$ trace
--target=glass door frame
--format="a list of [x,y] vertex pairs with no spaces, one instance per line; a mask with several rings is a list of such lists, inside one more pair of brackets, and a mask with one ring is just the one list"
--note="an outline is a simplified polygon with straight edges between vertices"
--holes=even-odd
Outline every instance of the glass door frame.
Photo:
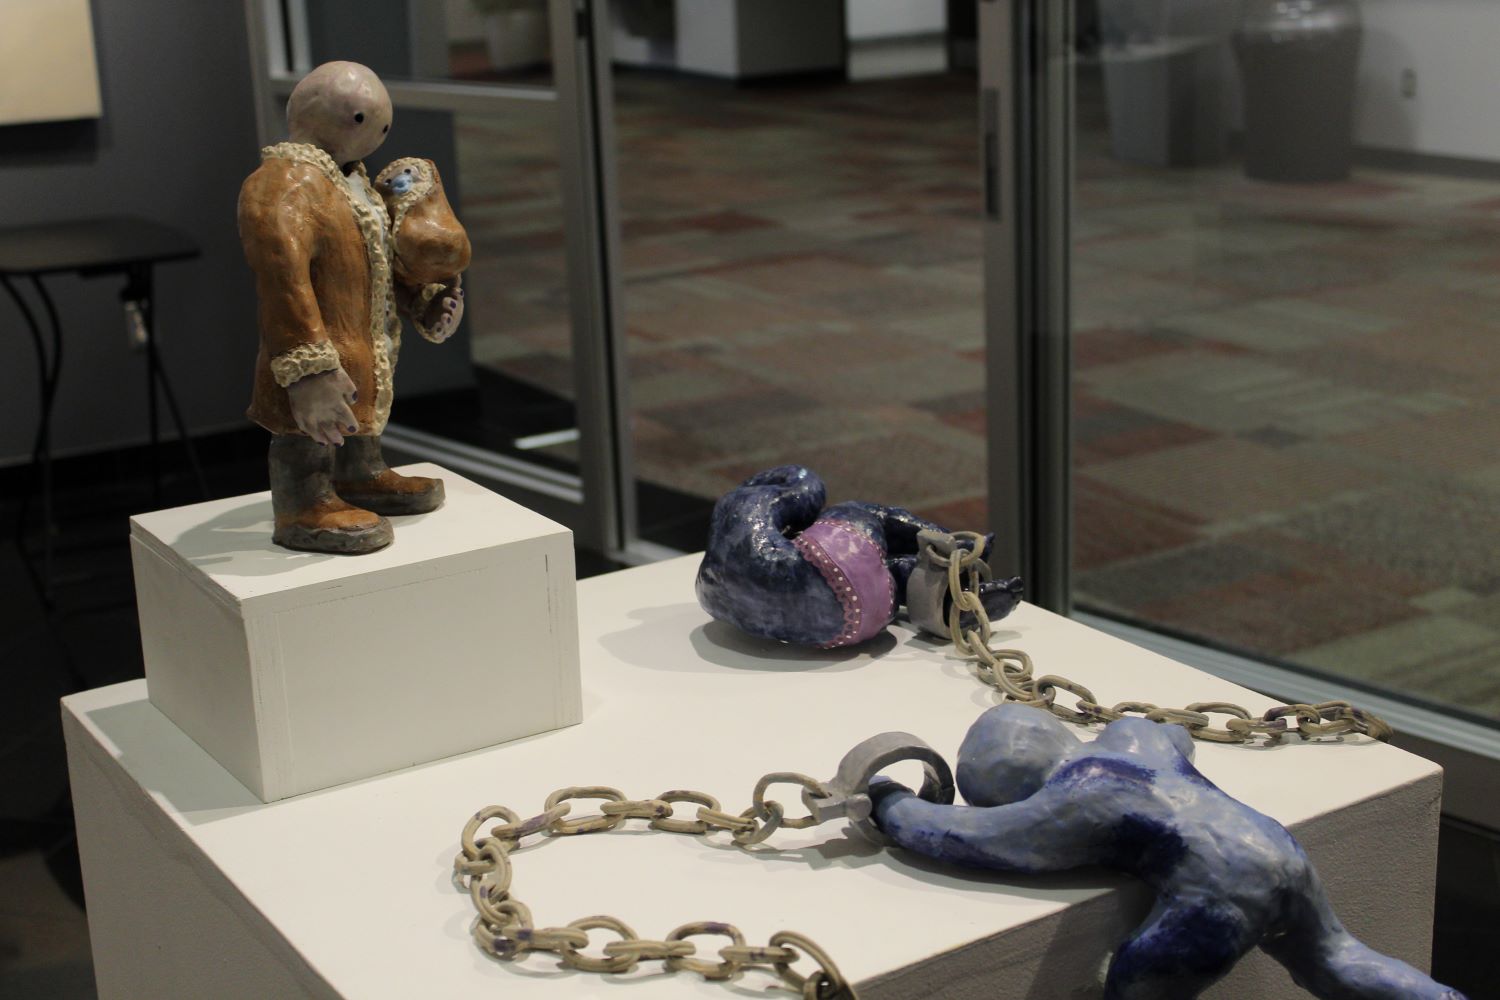
[[1064,615],[1070,612],[1071,525],[1069,407],[1071,361],[1070,357],[1069,270],[1073,162],[1072,3],[1053,0],[976,0],[978,7],[981,140],[984,176],[984,224],[987,432],[990,527],[997,534],[995,566],[1002,572],[1018,572],[1025,581],[1027,600]]
[[[1283,701],[1309,703],[1352,697],[1397,728],[1397,745],[1443,765],[1448,794],[1443,813],[1500,831],[1500,803],[1489,791],[1500,778],[1500,726],[1487,726],[1402,700],[1398,691],[1374,690],[1286,665],[1232,653],[1139,626],[1075,610],[1072,600],[1070,273],[1075,124],[1073,3],[1054,0],[976,0],[980,9],[980,42],[987,185],[986,269],[991,522],[1000,536],[1002,566],[1010,556],[1026,577],[1030,601],[1205,671]],[[985,52],[1006,54],[986,61]]]

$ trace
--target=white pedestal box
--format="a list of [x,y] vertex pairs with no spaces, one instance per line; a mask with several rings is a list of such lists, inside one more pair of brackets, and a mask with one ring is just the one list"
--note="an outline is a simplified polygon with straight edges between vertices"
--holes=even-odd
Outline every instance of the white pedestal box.
[[381,552],[357,556],[291,552],[272,544],[270,493],[253,494],[132,517],[131,545],[149,700],[247,787],[267,802],[577,723],[581,712],[573,547],[570,530],[437,466],[416,464],[400,471],[444,479],[447,503],[432,514],[394,518],[396,542]]
[[[906,624],[855,650],[813,651],[753,640],[707,617],[692,596],[696,556],[587,579],[578,585],[586,720],[582,725],[281,802],[261,804],[148,703],[139,681],[68,696],[63,711],[98,993],[101,1000],[148,998],[412,1000],[792,1000],[759,972],[727,985],[649,962],[626,976],[601,976],[565,970],[551,954],[502,963],[483,954],[470,935],[475,906],[450,880],[461,828],[478,808],[497,803],[534,816],[555,788],[601,783],[640,799],[673,788],[701,788],[738,812],[767,771],[792,770],[827,778],[850,746],[882,730],[914,732],[951,762],[968,727],[994,697],[946,647],[916,636]],[[607,912],[653,939],[690,920],[729,920],[757,944],[782,928],[800,931],[824,947],[865,1000],[1076,1000],[1100,997],[1103,962],[1152,907],[1144,884],[1096,867],[1046,877],[974,871],[872,846],[837,822],[805,830],[781,829],[765,844],[739,851],[723,833],[704,839],[652,832],[634,820],[620,831],[535,841],[513,855],[514,890],[542,927]],[[1430,953],[1442,773],[1435,764],[1363,737],[1340,742],[1256,748],[1199,744],[1198,769],[1226,792],[1292,828],[1309,854],[1343,923],[1370,946],[1424,968]],[[1163,704],[1226,699],[1262,712],[1272,700],[1024,603],[996,627],[999,640],[1032,653],[1038,669],[1068,674],[1106,698],[1136,697]],[[1308,998],[1266,954],[1254,951],[1203,999]],[[698,938],[699,958],[712,958],[722,942]],[[597,802],[582,802],[573,817],[595,813]],[[600,933],[586,954],[614,938]]]

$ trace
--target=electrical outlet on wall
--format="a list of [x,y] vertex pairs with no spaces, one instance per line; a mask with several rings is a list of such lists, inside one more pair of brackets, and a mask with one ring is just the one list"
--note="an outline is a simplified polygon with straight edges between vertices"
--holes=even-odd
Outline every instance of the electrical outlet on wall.
[[1407,68],[1402,71],[1400,78],[1400,90],[1403,98],[1412,99],[1416,97],[1417,91],[1417,75],[1415,70],[1411,68]]

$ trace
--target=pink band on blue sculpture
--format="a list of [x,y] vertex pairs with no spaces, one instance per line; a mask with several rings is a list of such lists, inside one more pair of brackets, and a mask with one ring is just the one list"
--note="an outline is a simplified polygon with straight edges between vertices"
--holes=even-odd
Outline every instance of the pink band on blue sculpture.
[[793,540],[794,545],[820,572],[839,600],[844,612],[844,627],[837,637],[823,644],[823,648],[833,648],[861,643],[879,633],[893,620],[896,609],[894,579],[886,565],[881,549],[855,528],[835,521],[818,520]]

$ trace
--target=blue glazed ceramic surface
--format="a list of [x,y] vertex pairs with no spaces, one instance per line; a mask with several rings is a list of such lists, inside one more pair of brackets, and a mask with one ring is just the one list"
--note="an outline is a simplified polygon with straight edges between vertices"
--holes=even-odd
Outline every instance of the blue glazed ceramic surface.
[[[717,501],[696,586],[699,602],[708,613],[753,635],[802,645],[835,646],[860,641],[887,625],[905,600],[906,583],[917,561],[917,535],[920,530],[946,530],[901,508],[869,503],[845,502],[826,507],[826,487],[814,471],[790,464],[756,474]],[[874,566],[843,564],[833,570],[809,556],[809,545],[803,539],[838,534],[869,544]],[[1021,593],[1020,580],[993,581],[982,596],[991,620],[997,620],[1015,608]],[[855,604],[868,616],[859,629],[850,625]],[[867,599],[870,589],[878,589],[888,600],[874,603]],[[840,570],[848,572],[845,590],[834,577]]]
[[1298,985],[1327,1000],[1463,1000],[1462,996],[1404,963],[1371,950],[1347,932],[1334,913],[1306,854],[1285,827],[1226,795],[1193,767],[1193,740],[1183,728],[1129,717],[1109,724],[1093,743],[1082,742],[1057,717],[1036,708],[1006,703],[986,711],[970,729],[960,751],[956,781],[969,806],[928,803],[896,783],[879,778],[870,788],[876,825],[897,845],[954,864],[1026,873],[1054,872],[1097,863],[1137,876],[1156,890],[1157,904],[1145,923],[1116,951],[1107,974],[1105,1000],[1172,1000],[1195,997],[1225,974],[1243,954],[1258,945],[1287,968]]

